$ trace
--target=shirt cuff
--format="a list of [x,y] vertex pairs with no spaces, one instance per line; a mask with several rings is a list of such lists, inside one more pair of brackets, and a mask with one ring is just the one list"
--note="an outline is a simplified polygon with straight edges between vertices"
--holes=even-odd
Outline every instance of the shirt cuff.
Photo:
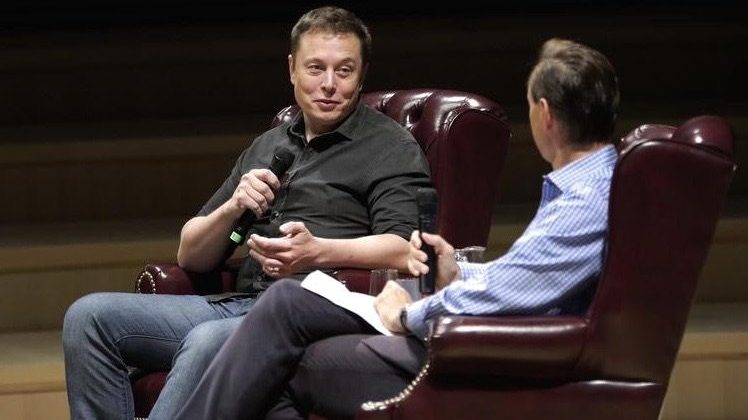
[[464,280],[481,275],[485,270],[486,264],[484,263],[457,262],[458,266],[460,270],[460,279]]
[[407,307],[407,318],[406,322],[408,331],[424,340],[428,335],[429,327],[425,318],[426,314],[427,301],[429,301],[432,297],[427,297],[411,303]]
[[[438,315],[448,313],[443,307],[440,301],[443,290],[435,294],[419,300],[408,305],[407,310],[407,329],[412,333],[422,339],[427,339],[429,332],[429,324],[431,320],[426,318],[430,312],[433,318]],[[480,277],[486,268],[486,263],[477,263],[457,262],[460,269],[460,277],[453,282],[457,282],[474,277]]]

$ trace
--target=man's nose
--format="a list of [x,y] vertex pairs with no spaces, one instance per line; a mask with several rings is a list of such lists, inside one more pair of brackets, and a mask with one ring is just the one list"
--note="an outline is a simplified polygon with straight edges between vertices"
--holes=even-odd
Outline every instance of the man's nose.
[[322,83],[322,88],[326,91],[330,92],[334,92],[336,85],[335,73],[333,69],[326,71]]

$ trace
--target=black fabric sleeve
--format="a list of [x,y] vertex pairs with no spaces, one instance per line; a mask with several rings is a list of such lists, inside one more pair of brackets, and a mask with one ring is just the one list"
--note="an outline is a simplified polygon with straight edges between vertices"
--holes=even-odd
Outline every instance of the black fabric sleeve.
[[418,214],[416,200],[416,192],[418,188],[431,186],[428,164],[420,146],[411,138],[397,143],[379,155],[381,158],[375,161],[369,169],[373,175],[370,191],[368,195],[368,204],[372,229],[373,234],[391,233],[402,237],[408,241],[413,230],[417,229]]

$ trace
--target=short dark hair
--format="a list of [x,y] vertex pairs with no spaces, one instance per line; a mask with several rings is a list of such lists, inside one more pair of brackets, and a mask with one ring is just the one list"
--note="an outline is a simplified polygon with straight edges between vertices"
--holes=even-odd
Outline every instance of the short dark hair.
[[356,35],[360,42],[361,46],[362,65],[366,67],[369,62],[371,54],[372,39],[368,28],[356,15],[349,11],[341,8],[329,6],[325,6],[311,10],[302,15],[292,29],[290,41],[291,54],[295,55],[299,47],[300,39],[303,34],[316,31],[327,32],[337,34],[344,34],[351,33]]
[[528,79],[528,90],[531,100],[538,101],[541,97],[546,99],[568,131],[570,141],[581,144],[609,141],[614,130],[620,98],[617,76],[612,65],[603,54],[591,48],[572,41],[554,38],[545,42],[541,48],[537,62]]

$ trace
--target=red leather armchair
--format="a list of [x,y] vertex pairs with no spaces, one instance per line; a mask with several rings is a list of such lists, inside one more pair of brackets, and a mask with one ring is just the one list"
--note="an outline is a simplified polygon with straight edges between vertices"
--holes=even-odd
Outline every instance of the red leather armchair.
[[575,419],[657,419],[680,343],[702,266],[708,251],[726,193],[736,167],[733,158],[733,133],[725,119],[704,115],[690,120],[677,128],[659,125],[644,125],[633,131],[620,142],[620,159],[614,172],[609,210],[609,232],[607,254],[598,288],[588,311],[582,316],[441,317],[432,326],[427,364],[407,390],[389,400],[364,404],[356,419]]
[[[387,91],[364,94],[363,102],[391,117],[409,130],[423,148],[430,165],[432,181],[440,199],[439,213],[440,233],[457,247],[472,245],[486,245],[490,228],[493,206],[497,199],[499,175],[503,167],[510,136],[509,121],[500,106],[487,98],[468,93],[448,90],[420,89],[412,90]],[[188,273],[175,264],[148,264],[137,278],[136,293],[190,294],[207,294],[233,290],[235,273],[241,262],[229,261],[226,267],[211,273]],[[132,378],[136,416],[147,416],[164,384],[166,372],[152,372]],[[351,289],[368,292],[368,271],[340,269],[335,275]],[[295,105],[280,111],[273,121],[273,126],[291,118],[299,111]],[[464,218],[469,212],[472,217]]]

